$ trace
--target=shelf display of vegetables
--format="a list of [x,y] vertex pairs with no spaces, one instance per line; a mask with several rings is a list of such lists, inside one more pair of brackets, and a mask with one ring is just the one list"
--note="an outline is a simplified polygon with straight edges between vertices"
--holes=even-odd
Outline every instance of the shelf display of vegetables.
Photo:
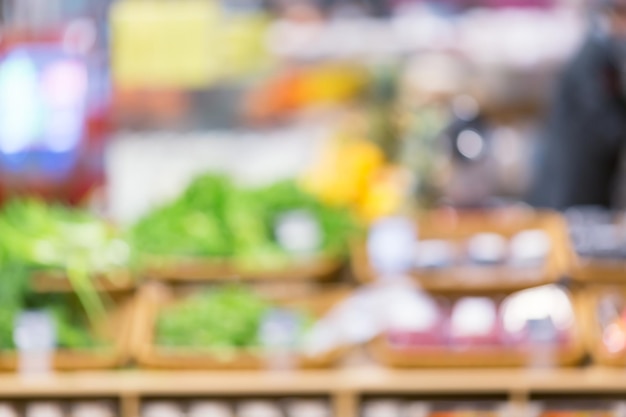
[[[55,347],[60,351],[86,351],[114,345],[113,340],[94,330],[103,328],[109,319],[110,311],[115,305],[109,296],[100,293],[99,280],[117,280],[120,276],[129,281],[129,275],[125,273],[131,262],[131,248],[108,223],[85,210],[47,203],[33,199],[17,199],[7,202],[0,212],[0,299],[2,306],[0,314],[0,350],[10,358],[10,352],[16,350],[16,331],[24,312],[43,312],[53,328]],[[4,359],[3,366],[16,366],[13,359]],[[70,357],[68,367],[72,368]]]
[[114,278],[113,272],[127,268],[131,260],[131,250],[129,245],[116,234],[113,228],[97,217],[83,210],[49,204],[36,200],[23,200],[15,199],[6,204],[0,213],[0,255],[0,268],[3,272],[1,283],[4,294],[18,304],[29,289],[31,278],[39,272],[47,272],[51,278],[67,279],[71,287],[76,294],[90,319],[96,322],[104,313],[104,306],[96,292],[92,279],[99,276]]
[[[56,335],[56,346],[60,349],[86,349],[104,346],[105,341],[95,338],[89,330],[89,323],[85,315],[81,310],[80,306],[73,306],[69,300],[61,298],[54,300],[42,300],[38,303],[31,303],[28,308],[44,311],[51,317]],[[0,311],[0,351],[10,351],[16,349],[14,333],[14,328],[16,320],[23,309],[14,307],[9,307]]]
[[[395,214],[404,209],[413,184],[412,174],[405,168],[387,161],[384,153],[376,144],[366,139],[367,135],[354,132],[353,127],[340,132],[328,143],[314,162],[304,173],[300,181],[306,190],[325,202],[351,208],[362,221],[371,222],[383,217]],[[362,124],[366,121],[358,118],[347,122],[349,126]]]
[[266,367],[293,368],[317,368],[331,366],[345,350],[339,348],[319,353],[309,351],[310,337],[315,322],[347,295],[346,288],[337,288],[305,294],[287,296],[287,293],[275,292],[276,288],[265,284],[250,286],[239,284],[209,285],[200,290],[189,291],[188,287],[159,285],[153,283],[144,286],[139,296],[139,315],[136,321],[134,343],[135,358],[142,367],[172,369],[258,369]]
[[36,200],[11,200],[0,213],[0,231],[3,237],[1,243],[3,251],[9,259],[37,269],[62,271],[70,276],[75,269],[87,269],[91,273],[106,273],[116,269],[126,268],[130,260],[130,247],[115,232],[113,228],[101,219],[84,210],[65,207],[61,205],[49,204]]
[[133,226],[130,233],[135,248],[142,255],[162,263],[169,259],[202,259],[226,262],[237,270],[254,271],[276,271],[298,263],[310,262],[321,257],[339,259],[345,255],[349,238],[355,227],[349,211],[324,204],[299,188],[296,182],[288,180],[262,188],[251,189],[237,186],[225,176],[206,174],[195,179],[179,198],[150,212]]
[[[218,350],[224,351],[238,349],[261,348],[262,342],[261,330],[264,321],[272,311],[272,304],[247,288],[239,286],[230,286],[208,291],[194,295],[182,302],[166,308],[161,311],[158,318],[156,332],[156,345],[167,347],[182,347]],[[299,338],[303,335],[311,319],[305,312],[290,311],[294,316],[295,332],[294,337]]]
[[509,208],[487,211],[428,211],[413,218],[397,217],[407,225],[402,230],[412,230],[412,237],[399,237],[389,219],[382,219],[371,226],[368,237],[353,245],[351,262],[357,278],[364,283],[374,281],[388,272],[381,270],[381,256],[388,252],[403,253],[402,268],[426,290],[435,292],[474,293],[487,290],[509,292],[544,284],[554,283],[567,274],[572,254],[568,245],[566,223],[558,213]]
[[557,286],[550,285],[520,291],[503,298],[492,296],[467,296],[458,298],[442,297],[435,298],[425,294],[413,299],[415,304],[401,307],[413,313],[403,318],[401,325],[388,329],[387,334],[371,344],[371,351],[379,361],[394,366],[406,367],[439,366],[521,366],[529,364],[554,365],[576,364],[583,355],[581,335],[578,329],[573,301],[569,293]]

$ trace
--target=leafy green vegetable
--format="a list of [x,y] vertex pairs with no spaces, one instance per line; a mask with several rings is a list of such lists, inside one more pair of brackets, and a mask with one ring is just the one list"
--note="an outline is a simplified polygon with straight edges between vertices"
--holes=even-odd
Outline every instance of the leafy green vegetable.
[[256,191],[256,198],[263,203],[265,220],[266,224],[275,224],[279,216],[284,213],[295,210],[306,210],[317,220],[322,232],[322,243],[320,252],[333,255],[343,255],[347,249],[348,240],[357,230],[357,224],[350,212],[346,209],[327,205],[301,189],[294,180],[286,180]]
[[131,230],[132,242],[139,252],[148,255],[163,255],[224,258],[232,260],[243,268],[258,270],[280,269],[293,261],[293,255],[277,241],[274,229],[280,216],[291,211],[306,211],[318,224],[323,238],[318,253],[334,256],[341,256],[345,254],[349,237],[355,230],[355,223],[348,210],[325,205],[299,188],[294,180],[285,181],[259,189],[239,188],[223,176],[207,174],[197,178],[178,199],[154,210],[141,219]]
[[232,252],[232,244],[229,232],[225,226],[223,216],[225,203],[228,195],[233,188],[229,181],[225,178],[217,176],[205,176],[197,179],[180,198],[170,204],[158,208],[139,221],[131,231],[132,241],[137,250],[144,253],[156,255],[172,254],[194,256],[226,256]]
[[0,213],[0,232],[3,238],[0,244],[8,259],[36,268],[67,270],[68,266],[76,259],[81,259],[86,265],[90,272],[104,272],[127,266],[130,258],[130,248],[128,244],[116,236],[113,229],[100,219],[82,210],[56,205],[50,205],[37,200],[11,200]]
[[88,324],[85,320],[84,315],[76,314],[76,311],[72,310],[68,303],[48,305],[48,309],[53,317],[56,329],[57,339],[57,346],[61,348],[72,349],[93,348],[101,345],[102,343],[93,337],[89,330]]
[[[259,347],[259,329],[264,317],[271,310],[271,305],[250,290],[239,286],[229,286],[214,290],[210,290],[190,297],[184,301],[162,310],[157,320],[156,339],[158,345],[169,347],[182,347],[207,348],[224,352],[237,349]],[[306,314],[301,314],[301,326],[303,331],[310,322]]]
[[[23,309],[32,307],[39,297],[29,291],[29,279],[37,270],[60,271],[68,278],[87,316],[92,323],[97,323],[105,314],[104,304],[94,287],[91,279],[95,274],[109,272],[117,268],[126,267],[130,260],[130,246],[115,234],[114,230],[103,221],[83,210],[70,208],[59,205],[50,205],[38,200],[17,199],[8,202],[0,212],[0,272],[0,303],[3,307],[3,313],[0,317],[0,347],[7,348],[12,346],[12,332],[14,319]],[[76,314],[57,314],[57,326],[61,342],[69,346],[76,345],[79,340],[86,340],[83,331],[76,330],[76,326],[70,326],[68,319]]]

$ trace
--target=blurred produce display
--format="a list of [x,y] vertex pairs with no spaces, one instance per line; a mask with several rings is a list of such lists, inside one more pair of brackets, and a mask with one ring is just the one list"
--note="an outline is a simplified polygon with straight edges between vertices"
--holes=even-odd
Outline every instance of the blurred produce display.
[[[93,279],[99,276],[106,276],[118,270],[128,268],[130,260],[130,247],[106,222],[80,209],[73,209],[58,205],[49,205],[37,200],[25,200],[17,199],[6,204],[0,213],[0,229],[4,238],[0,244],[2,278],[0,282],[0,298],[2,302],[2,345],[7,348],[14,346],[13,328],[18,315],[23,309],[41,308],[49,310],[56,326],[59,347],[85,347],[93,344],[85,328],[102,320],[106,313],[104,303],[97,293]],[[51,280],[65,280],[81,302],[77,305],[60,296],[33,293],[32,287],[36,274],[43,274]]]
[[569,224],[571,237],[574,248],[579,255],[584,258],[589,258],[613,260],[623,259],[626,252],[626,225],[623,213],[607,211],[601,208],[587,207],[570,209],[566,214]]
[[610,211],[597,207],[578,207],[570,209],[565,213],[568,223],[571,243],[577,256],[577,264],[573,276],[577,279],[590,282],[615,283],[623,282],[625,276],[626,265],[624,259],[626,244],[626,232],[623,213]]
[[359,281],[366,282],[383,278],[398,269],[405,271],[427,291],[460,293],[476,291],[507,291],[526,288],[557,281],[569,272],[571,256],[566,227],[560,215],[551,212],[531,211],[515,208],[486,211],[438,210],[424,212],[412,218],[400,217],[393,219],[382,219],[372,225],[367,238],[353,245],[352,262],[353,269]]
[[160,285],[151,285],[144,287],[139,297],[139,315],[136,324],[137,334],[134,339],[135,358],[141,366],[154,368],[169,369],[240,370],[329,368],[344,354],[343,346],[333,346],[323,351],[311,351],[311,334],[321,318],[347,295],[345,287],[318,291],[311,290],[298,293],[282,290],[267,283],[258,283],[252,288],[235,284],[210,285],[201,290],[185,291],[183,287],[164,287]]
[[114,2],[111,12],[111,26],[113,37],[111,46],[113,75],[117,86],[123,88],[193,88],[204,87],[227,78],[252,74],[261,69],[266,58],[263,42],[263,35],[268,22],[266,15],[252,11],[244,12],[226,8],[214,1],[189,0],[177,5],[159,1],[154,1],[139,3],[123,1]]
[[547,286],[522,291],[503,298],[495,296],[480,296],[452,298],[434,297],[421,293],[413,295],[413,302],[409,304],[409,297],[404,302],[404,310],[413,312],[399,318],[387,328],[385,337],[372,342],[371,351],[377,360],[389,366],[404,367],[507,366],[533,366],[533,364],[576,365],[583,356],[582,335],[576,318],[574,304],[569,295],[559,288]]
[[[554,76],[579,42],[585,21],[577,3],[557,0],[142,0],[5,0],[0,6],[0,199],[6,199],[0,211],[0,370],[18,372],[0,379],[0,417],[513,417],[625,416],[622,400],[584,401],[582,389],[624,393],[623,377],[598,367],[562,370],[556,368],[580,364],[586,352],[592,364],[622,367],[626,362],[626,237],[623,214],[582,207],[566,213],[570,237],[561,215],[519,207],[527,189]],[[35,383],[22,381],[24,352],[44,339],[52,334],[51,370],[74,370],[135,367],[127,372],[60,374]],[[10,200],[7,190],[90,206],[94,211],[24,198]],[[564,401],[542,400],[560,390],[576,393]],[[526,372],[522,367],[541,368],[545,373]],[[339,281],[349,287],[332,294]],[[342,267],[350,257],[352,271]]]
[[[87,349],[102,346],[103,341],[95,339],[89,330],[90,324],[82,309],[66,297],[45,297],[45,299],[30,303],[30,308],[40,310],[48,313],[53,321],[56,334],[56,347],[59,349]],[[15,350],[16,348],[14,333],[15,325],[24,306],[13,306],[9,305],[4,305],[1,313],[0,326],[0,350],[4,351]]]
[[253,87],[245,99],[243,113],[248,122],[254,125],[266,125],[279,122],[299,111],[324,107],[340,106],[357,100],[363,97],[371,77],[366,66],[360,63],[352,62],[331,61],[313,64],[293,64],[277,71]]
[[245,270],[279,270],[294,263],[320,256],[341,258],[346,255],[348,239],[355,229],[356,225],[347,209],[326,204],[304,191],[293,181],[286,181],[261,188],[254,189],[237,186],[230,180],[223,176],[208,174],[196,178],[178,199],[156,209],[137,222],[131,231],[133,243],[139,252],[148,255],[167,257],[213,258],[217,260],[226,260]]
[[[542,288],[527,290],[506,298],[482,296],[462,297],[457,299],[433,298],[421,294],[418,307],[422,314],[406,318],[414,321],[415,327],[412,331],[404,330],[391,330],[389,340],[397,348],[442,348],[447,345],[454,349],[461,349],[501,346],[518,346],[530,348],[535,344],[569,344],[574,336],[575,323],[573,304],[558,289]],[[539,302],[544,298],[551,301],[549,306]],[[554,297],[551,291],[557,292],[562,297]],[[542,305],[545,311],[539,311],[538,305]]]
[[[99,327],[107,317],[106,301],[98,293],[96,279],[128,279],[128,274],[116,275],[121,271],[126,271],[131,262],[130,247],[113,228],[103,220],[84,210],[28,199],[15,199],[6,203],[0,212],[0,230],[3,237],[0,243],[0,268],[2,275],[0,282],[0,301],[2,305],[0,332],[0,346],[4,349],[16,349],[16,331],[21,313],[32,310],[47,312],[52,322],[57,349],[79,349],[94,348],[109,343],[93,335],[92,330]],[[68,294],[47,294],[38,287],[58,288],[57,282],[62,282],[61,288],[66,287]]]
[[[166,308],[160,312],[156,330],[156,342],[159,346],[196,348],[227,352],[236,349],[258,349],[262,347],[261,326],[273,308],[269,302],[252,291],[242,287],[227,287],[195,295],[183,301],[179,304]],[[303,312],[293,311],[296,329],[296,334],[292,336],[301,344],[303,335],[312,319]]]
[[381,217],[395,214],[405,209],[406,199],[410,191],[411,173],[406,170],[389,162],[380,148],[366,139],[361,139],[347,132],[340,133],[325,146],[320,155],[304,173],[301,179],[302,186],[328,204],[352,208],[362,220],[369,222]]

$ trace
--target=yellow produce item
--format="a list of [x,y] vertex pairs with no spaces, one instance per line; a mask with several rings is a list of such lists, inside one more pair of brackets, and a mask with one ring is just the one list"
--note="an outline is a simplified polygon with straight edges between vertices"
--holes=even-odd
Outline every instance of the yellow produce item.
[[324,151],[320,159],[304,176],[302,181],[304,188],[330,204],[341,205],[354,205],[359,201],[367,190],[373,176],[384,164],[384,155],[375,145],[365,140],[351,139],[340,139],[331,143],[329,147]]
[[295,100],[302,106],[309,104],[324,103],[336,103],[345,101],[353,98],[363,89],[367,82],[367,77],[363,69],[348,65],[331,64],[313,68],[305,72],[304,76],[297,92]]
[[202,0],[165,1],[155,0],[114,2],[111,13],[111,28],[112,38],[111,53],[113,77],[117,85],[135,87],[167,87],[190,88],[205,86],[218,77],[220,70],[219,50],[220,46],[218,28],[220,13],[216,3]]
[[407,195],[410,182],[410,175],[405,169],[395,166],[388,166],[378,171],[371,181],[357,206],[357,212],[364,221],[369,222],[373,221],[381,217],[395,214],[402,209]]

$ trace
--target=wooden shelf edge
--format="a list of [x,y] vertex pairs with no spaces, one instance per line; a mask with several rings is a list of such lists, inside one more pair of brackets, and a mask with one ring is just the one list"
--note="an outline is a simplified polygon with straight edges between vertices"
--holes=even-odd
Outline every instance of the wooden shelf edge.
[[161,395],[183,396],[200,395],[242,395],[255,394],[264,395],[331,394],[346,392],[361,394],[376,393],[420,394],[433,393],[488,393],[533,392],[545,393],[556,392],[626,392],[626,372],[618,368],[591,367],[582,369],[533,370],[525,369],[498,369],[392,370],[376,368],[312,371],[280,372],[232,371],[151,371],[143,370],[59,373],[39,378],[26,378],[11,374],[0,374],[0,397],[57,396],[84,397],[88,396]]

